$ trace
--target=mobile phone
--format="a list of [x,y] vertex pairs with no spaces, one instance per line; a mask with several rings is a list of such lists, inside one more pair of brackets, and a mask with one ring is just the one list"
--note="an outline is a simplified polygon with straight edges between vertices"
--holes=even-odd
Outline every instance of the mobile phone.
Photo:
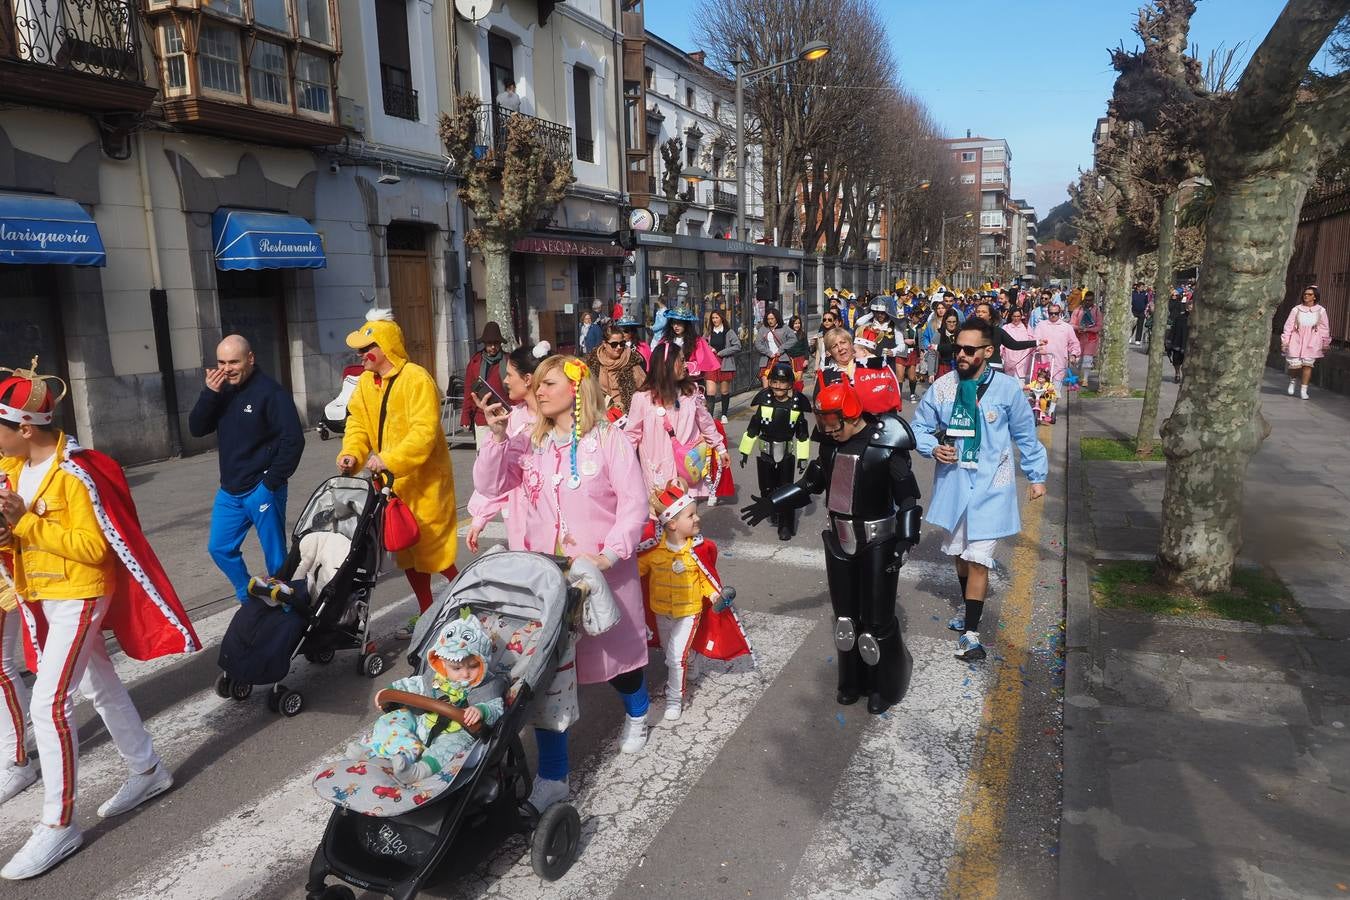
[[[486,395],[492,398],[492,401],[501,405],[504,409],[509,411],[511,405],[510,401],[488,383],[481,375],[474,384],[472,391],[474,395],[480,397]],[[488,405],[492,405],[491,401]]]

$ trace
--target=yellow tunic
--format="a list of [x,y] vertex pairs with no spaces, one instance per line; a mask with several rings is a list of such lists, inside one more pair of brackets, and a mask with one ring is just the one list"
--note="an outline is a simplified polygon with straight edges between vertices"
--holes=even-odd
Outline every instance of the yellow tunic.
[[676,618],[695,615],[702,611],[704,598],[716,594],[716,588],[700,568],[692,550],[692,539],[686,540],[679,550],[672,550],[663,537],[651,548],[640,552],[638,557],[639,573],[644,585],[644,594],[648,607],[653,614]]
[[[392,322],[376,322],[356,334],[374,329],[374,341],[395,366],[377,385],[373,372],[363,373],[350,400],[341,455],[351,454],[363,465],[373,451],[378,454],[394,477],[393,490],[408,506],[418,522],[420,535],[417,545],[396,555],[398,567],[425,573],[439,573],[455,563],[458,542],[455,486],[448,446],[440,422],[441,392],[426,369],[407,360],[401,330]],[[389,394],[382,442],[378,439],[381,406],[386,390]]]

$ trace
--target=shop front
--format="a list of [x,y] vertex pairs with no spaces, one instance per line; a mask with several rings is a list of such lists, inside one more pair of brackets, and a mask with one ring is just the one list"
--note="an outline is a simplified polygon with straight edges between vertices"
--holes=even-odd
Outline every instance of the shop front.
[[607,240],[540,234],[519,239],[513,246],[511,269],[511,294],[513,322],[517,334],[528,334],[531,341],[546,340],[559,352],[574,352],[579,339],[581,316],[587,312],[606,314],[615,297],[616,277],[626,258],[626,251]]

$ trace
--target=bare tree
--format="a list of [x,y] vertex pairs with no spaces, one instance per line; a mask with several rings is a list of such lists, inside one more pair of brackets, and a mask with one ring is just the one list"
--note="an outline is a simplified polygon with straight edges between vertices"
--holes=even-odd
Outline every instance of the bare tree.
[[668,211],[662,218],[659,229],[660,233],[668,235],[675,235],[680,220],[692,205],[694,198],[694,185],[689,185],[681,192],[680,181],[684,163],[684,141],[678,137],[672,137],[661,145],[660,152],[664,165],[664,171],[661,184]]

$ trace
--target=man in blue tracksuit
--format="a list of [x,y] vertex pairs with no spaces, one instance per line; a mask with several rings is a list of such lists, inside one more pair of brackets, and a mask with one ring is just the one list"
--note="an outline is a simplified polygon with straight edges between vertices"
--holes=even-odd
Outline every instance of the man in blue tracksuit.
[[273,379],[258,369],[248,341],[239,335],[229,335],[217,347],[218,367],[206,371],[206,385],[189,416],[189,430],[195,438],[217,433],[221,485],[214,502],[208,549],[212,558],[229,580],[240,602],[246,599],[249,574],[239,551],[250,527],[256,528],[269,575],[279,571],[287,556],[285,513],[288,480],[295,471],[304,448],[303,431],[292,397]]

